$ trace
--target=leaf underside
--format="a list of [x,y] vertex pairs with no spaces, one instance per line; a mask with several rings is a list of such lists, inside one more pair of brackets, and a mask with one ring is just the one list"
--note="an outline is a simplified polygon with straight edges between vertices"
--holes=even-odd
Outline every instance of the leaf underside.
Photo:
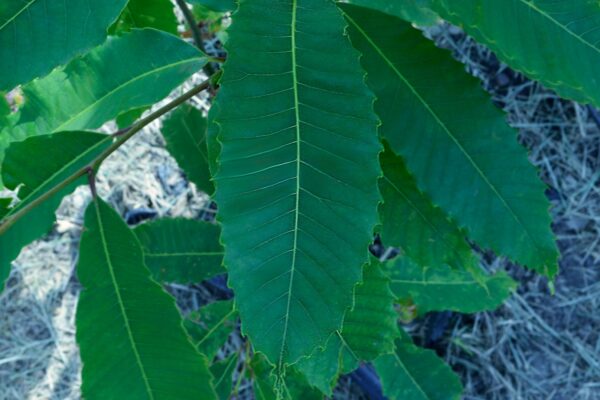
[[248,334],[256,348],[281,367],[309,354],[341,326],[343,314],[352,303],[352,288],[360,279],[362,265],[368,261],[368,247],[376,220],[378,164],[377,155],[380,150],[376,132],[377,119],[372,110],[373,97],[364,84],[357,54],[344,35],[344,21],[334,3],[324,0],[254,0],[242,2],[230,29],[229,52],[219,95],[219,113],[214,118],[220,129],[218,138],[222,146],[216,180],[216,199],[223,228],[222,239],[226,249],[225,262],[241,316],[244,332]]
[[378,98],[375,108],[382,121],[380,131],[394,152],[402,156],[421,189],[438,205],[444,209],[478,243],[550,277],[556,275],[558,254],[550,226],[549,203],[544,194],[545,187],[528,161],[525,149],[517,143],[515,131],[507,125],[502,113],[492,105],[476,79],[466,74],[462,66],[452,58],[448,52],[437,48],[418,31],[402,20],[374,11],[350,5],[342,5],[350,22],[350,35],[354,45],[365,55],[360,59],[368,74],[368,84]]
[[600,5],[594,0],[433,0],[432,5],[443,17],[460,26],[474,38],[492,49],[499,58],[513,68],[555,90],[560,96],[584,103],[591,103],[600,108],[600,78],[598,74],[600,67]]
[[206,359],[198,353],[188,339],[174,301],[150,276],[150,272],[144,265],[142,251],[135,236],[120,217],[102,200],[96,199],[88,208],[85,219],[85,229],[81,239],[80,258],[77,269],[77,274],[84,289],[81,293],[77,311],[77,341],[79,345],[83,364],[82,381],[82,394],[87,399],[182,399],[215,398]]
[[16,86],[48,73],[55,67],[65,63],[75,56],[102,42],[106,35],[107,28],[118,16],[128,0],[106,0],[98,1],[66,0],[62,1],[46,0],[3,0],[0,9],[0,90],[10,90]]

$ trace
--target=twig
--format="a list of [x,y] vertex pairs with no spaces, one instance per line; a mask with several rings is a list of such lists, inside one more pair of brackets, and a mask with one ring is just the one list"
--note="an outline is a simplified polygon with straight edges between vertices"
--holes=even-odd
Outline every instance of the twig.
[[48,191],[29,203],[14,214],[6,216],[4,221],[0,225],[0,236],[4,233],[16,222],[32,210],[75,181],[85,175],[91,170],[96,171],[102,162],[122,145],[151,122],[190,99],[199,93],[209,88],[212,81],[217,79],[221,72],[219,71],[208,79],[162,107],[136,122],[128,131],[119,136],[117,140],[88,164],[78,170]]
[[[185,20],[190,29],[195,44],[202,52],[206,54],[206,50],[205,49],[201,31],[197,23],[193,14],[189,8],[185,0],[175,0],[182,13]],[[203,68],[206,74],[210,76],[215,73],[213,66],[208,62]]]

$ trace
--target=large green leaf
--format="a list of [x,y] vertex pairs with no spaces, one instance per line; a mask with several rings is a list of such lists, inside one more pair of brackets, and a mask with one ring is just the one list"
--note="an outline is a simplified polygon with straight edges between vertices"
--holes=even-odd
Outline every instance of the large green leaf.
[[179,165],[185,172],[188,178],[200,189],[209,194],[213,193],[214,189],[209,168],[208,152],[206,139],[207,135],[207,121],[200,110],[198,110],[191,105],[185,104],[176,109],[163,123],[162,133],[164,137],[169,151],[177,161]]
[[[2,166],[2,176],[8,189],[17,190],[21,201],[4,216],[3,223],[19,211],[88,163],[111,143],[111,138],[106,135],[88,132],[63,132],[55,134],[34,137],[21,142],[14,142],[8,150]],[[11,262],[17,257],[23,247],[48,232],[55,221],[55,212],[63,197],[71,192],[77,185],[86,182],[81,179],[53,196],[13,224],[7,231],[0,235],[0,288],[8,276]]]
[[389,278],[383,273],[380,263],[376,260],[372,260],[370,264],[365,266],[363,280],[355,289],[355,302],[353,308],[346,314],[342,331],[331,337],[325,349],[316,351],[311,357],[300,360],[297,365],[297,369],[304,374],[310,383],[327,395],[331,395],[333,386],[339,374],[347,373],[357,368],[360,362],[367,362],[373,360],[382,354],[393,353],[394,349],[394,341],[399,335],[397,324],[398,317],[394,307],[394,296],[391,291]]
[[460,226],[465,227],[469,236],[483,246],[488,247],[550,277],[556,275],[558,254],[550,227],[549,202],[544,195],[545,186],[537,176],[535,168],[528,162],[526,151],[518,144],[516,134],[507,124],[502,113],[494,107],[476,79],[466,74],[460,64],[451,58],[449,52],[437,48],[418,31],[402,20],[374,11],[349,5],[342,5],[350,24],[350,34],[354,44],[364,55],[361,60],[369,75],[368,83],[378,98],[376,110],[382,121],[381,132],[395,152],[403,157],[421,189],[438,205],[448,212]]
[[600,80],[598,76],[600,65],[600,3],[594,0],[432,0],[432,6],[439,12],[441,16],[462,27],[477,40],[491,48],[501,60],[530,77],[553,89],[561,96],[600,107]]
[[384,175],[380,181],[379,185],[383,200],[379,208],[382,223],[381,232],[382,241],[387,246],[401,247],[404,253],[423,267],[436,267],[447,264],[455,268],[478,267],[478,260],[473,253],[463,234],[440,208],[434,206],[426,195],[421,192],[407,169],[401,157],[396,156],[387,145],[385,151],[379,156]]
[[334,3],[327,0],[254,0],[241,2],[230,31],[229,52],[219,94],[219,112],[214,121],[220,125],[219,140],[222,145],[216,179],[216,195],[226,251],[224,263],[229,272],[229,281],[235,292],[243,328],[259,351],[263,352],[279,369],[322,346],[334,331],[341,328],[343,314],[352,303],[352,289],[360,279],[362,265],[368,261],[368,247],[377,218],[376,209],[378,201],[377,178],[381,173],[376,159],[380,148],[376,132],[377,119],[372,110],[373,97],[364,84],[357,54],[344,34],[344,21]]
[[87,129],[97,128],[107,121],[114,118],[122,112],[152,104],[168,95],[170,91],[203,66],[207,59],[194,47],[172,35],[152,29],[137,29],[121,36],[109,38],[106,43],[80,58],[74,60],[65,67],[57,70],[48,76],[24,86],[23,90],[26,100],[19,123],[26,125],[14,128],[32,130],[29,125],[33,125],[35,134],[64,130]]
[[392,15],[396,16],[419,25],[425,26],[435,24],[439,18],[430,8],[430,0],[350,0],[346,1],[342,0],[341,1],[376,10]]
[[396,340],[396,353],[379,357],[374,363],[382,382],[383,391],[386,397],[392,400],[457,400],[461,399],[462,386],[458,377],[441,359],[437,357],[434,351],[420,348],[414,345],[409,337],[404,333],[403,338]]
[[173,3],[169,0],[129,0],[125,8],[117,21],[109,30],[111,34],[129,31],[135,28],[153,28],[171,33],[176,35],[178,32],[178,23],[175,16]]
[[117,17],[128,0],[107,0],[97,1],[65,0],[61,1],[43,0],[3,0],[0,6],[0,90],[11,89],[16,86],[48,73],[55,67],[68,61],[75,56],[102,42],[106,35],[107,28]]
[[174,299],[150,278],[150,272],[144,264],[143,253],[135,236],[118,214],[101,200],[95,199],[86,212],[84,232],[82,236],[77,274],[83,287],[79,300],[76,320],[77,338],[83,363],[82,382],[82,395],[87,399],[210,399],[215,397],[206,359],[191,344],[183,328],[181,318],[176,308]]
[[196,347],[201,353],[206,355],[210,361],[214,359],[218,351],[224,344],[236,326],[237,322],[237,313],[234,308],[232,299],[227,301],[217,301],[201,308],[200,311],[192,313],[186,320],[184,324]]
[[216,225],[201,221],[184,219],[162,219],[141,225],[134,230],[143,248],[145,261],[155,279],[162,282],[197,283],[226,271],[222,268],[223,249],[219,242],[220,228]]
[[420,314],[432,311],[444,311],[448,310],[465,313],[472,313],[496,309],[506,300],[517,287],[516,282],[510,278],[505,271],[499,271],[493,275],[489,275],[482,272],[475,276],[469,271],[453,269],[445,265],[434,268],[422,267],[404,257],[393,263],[389,270],[391,281],[391,287],[397,298],[402,300],[411,299],[416,306]]

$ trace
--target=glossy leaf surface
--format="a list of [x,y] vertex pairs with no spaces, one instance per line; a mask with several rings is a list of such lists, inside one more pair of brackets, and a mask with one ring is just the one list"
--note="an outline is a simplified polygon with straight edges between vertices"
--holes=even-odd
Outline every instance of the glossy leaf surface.
[[449,52],[437,48],[418,31],[400,19],[370,10],[349,5],[343,5],[351,25],[350,34],[354,44],[364,55],[361,60],[369,75],[368,83],[378,98],[375,109],[382,121],[380,131],[396,154],[402,156],[421,189],[438,205],[444,209],[478,243],[550,277],[556,275],[558,254],[550,226],[549,203],[544,194],[545,186],[537,176],[535,168],[529,163],[525,149],[519,145],[515,131],[508,126],[502,113],[494,107],[476,79],[466,74],[460,64],[451,58]]
[[81,241],[77,274],[83,287],[77,308],[77,341],[79,345],[83,364],[82,381],[82,394],[87,399],[168,399],[179,400],[204,398],[210,399],[215,397],[206,360],[191,344],[183,328],[181,319],[173,298],[150,278],[150,272],[144,264],[143,253],[135,236],[118,214],[101,200],[97,199],[88,207],[85,218],[85,228]]
[[376,132],[377,119],[372,110],[373,97],[364,84],[357,54],[344,34],[345,23],[335,3],[325,0],[243,0],[230,29],[229,52],[219,94],[219,113],[213,118],[220,128],[218,137],[222,146],[216,179],[216,200],[223,229],[222,238],[226,250],[225,263],[242,320],[243,331],[250,337],[254,346],[279,368],[311,353],[316,346],[323,345],[334,331],[341,328],[343,314],[351,304],[353,287],[360,279],[362,265],[368,261],[368,247],[377,218],[376,211],[378,200],[377,179],[380,174],[377,158],[380,147]]
[[207,60],[196,48],[172,35],[152,29],[142,29],[107,39],[106,43],[80,58],[74,60],[65,67],[57,70],[46,77],[26,85],[23,89],[26,101],[21,113],[19,124],[25,124],[15,129],[27,130],[31,134],[49,133],[54,131],[97,128],[107,121],[126,111],[155,103],[168,95],[170,91],[203,66]]
[[7,90],[50,72],[53,68],[66,63],[72,58],[103,42],[108,28],[116,19],[128,0],[104,0],[100,1],[86,0],[66,0],[62,1],[44,0],[3,0],[0,6],[0,90]]
[[474,38],[492,49],[499,58],[513,68],[553,89],[561,96],[600,107],[600,79],[598,72],[600,65],[600,4],[593,0],[432,0],[433,7],[445,18],[461,27]]

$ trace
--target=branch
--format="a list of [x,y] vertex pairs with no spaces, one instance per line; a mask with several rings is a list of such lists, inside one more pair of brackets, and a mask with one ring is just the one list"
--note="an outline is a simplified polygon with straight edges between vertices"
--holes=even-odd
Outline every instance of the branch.
[[[202,52],[206,54],[206,50],[205,49],[201,31],[198,25],[192,12],[189,8],[185,0],[175,0],[183,15],[186,22],[190,29],[195,44]],[[204,66],[204,70],[208,76],[213,75],[215,71],[213,67],[209,62]]]
[[78,179],[92,171],[96,171],[102,162],[122,145],[151,122],[177,107],[204,90],[208,89],[211,85],[212,81],[217,79],[221,73],[220,71],[200,84],[137,122],[128,130],[124,133],[111,145],[88,164],[78,170],[61,182],[13,214],[8,216],[0,225],[0,236],[4,233],[15,223],[29,212]]

